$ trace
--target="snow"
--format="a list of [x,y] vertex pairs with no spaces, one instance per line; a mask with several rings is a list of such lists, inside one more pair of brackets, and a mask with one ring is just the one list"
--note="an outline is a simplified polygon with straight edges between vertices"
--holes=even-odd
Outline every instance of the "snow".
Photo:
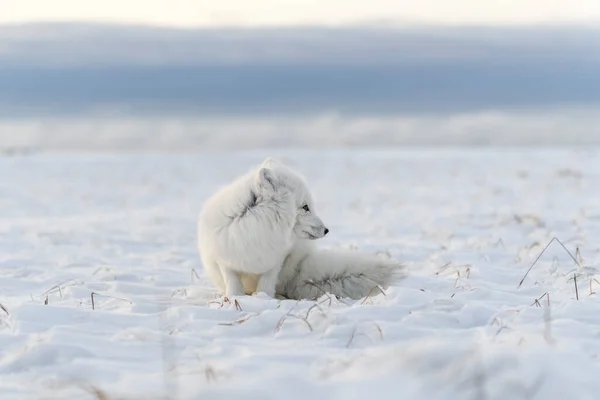
[[[0,302],[7,310],[0,310],[0,391],[2,399],[93,398],[92,387],[114,398],[235,399],[343,399],[595,399],[599,390],[600,316],[596,291],[600,289],[595,265],[600,257],[598,239],[600,153],[592,149],[413,149],[386,151],[366,150],[215,152],[208,154],[136,154],[35,153],[0,157]],[[410,276],[382,294],[357,301],[324,296],[316,301],[280,301],[259,296],[225,300],[217,294],[203,274],[195,243],[195,222],[202,203],[214,190],[268,156],[276,156],[293,163],[305,173],[314,191],[321,216],[331,230],[321,246],[355,246],[364,251],[385,251],[406,263]],[[554,236],[555,240],[518,287],[528,268]],[[578,259],[578,267],[561,243]]]

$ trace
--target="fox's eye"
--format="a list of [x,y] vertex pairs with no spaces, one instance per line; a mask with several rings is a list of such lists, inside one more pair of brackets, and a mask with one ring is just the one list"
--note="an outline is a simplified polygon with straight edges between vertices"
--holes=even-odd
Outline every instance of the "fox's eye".
[[308,212],[310,211],[309,206],[305,204],[302,208],[304,211]]

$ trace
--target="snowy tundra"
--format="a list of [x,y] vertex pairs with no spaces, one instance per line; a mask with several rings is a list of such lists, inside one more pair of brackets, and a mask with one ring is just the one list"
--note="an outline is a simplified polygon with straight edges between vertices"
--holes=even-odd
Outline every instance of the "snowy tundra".
[[[0,400],[74,399],[273,400],[279,399],[384,400],[530,400],[599,399],[600,386],[600,150],[592,148],[569,149],[475,148],[364,150],[279,150],[182,154],[91,154],[82,152],[10,154],[0,156]],[[382,250],[407,266],[407,277],[382,292],[355,301],[322,294],[318,300],[280,300],[261,295],[226,300],[203,271],[197,248],[197,223],[200,206],[221,187],[272,154],[301,171],[315,197],[317,213],[331,232],[310,244],[333,249],[359,248],[369,254]]]
[[198,226],[199,250],[206,273],[221,292],[229,297],[262,292],[273,298],[275,294],[292,299],[314,299],[325,293],[330,293],[340,297],[358,299],[370,294],[376,287],[386,289],[401,276],[402,265],[396,261],[379,256],[342,250],[319,250],[313,241],[325,236],[329,231],[317,214],[314,200],[304,178],[292,168],[273,158],[268,158],[256,169],[244,175],[220,190],[207,201],[200,215]]

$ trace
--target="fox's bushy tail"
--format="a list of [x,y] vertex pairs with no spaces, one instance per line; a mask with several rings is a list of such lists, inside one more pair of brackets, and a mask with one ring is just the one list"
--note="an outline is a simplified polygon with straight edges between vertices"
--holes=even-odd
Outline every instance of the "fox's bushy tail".
[[289,277],[282,289],[284,296],[294,299],[315,299],[327,293],[343,298],[360,299],[372,293],[379,293],[378,288],[386,289],[401,279],[406,275],[404,266],[399,262],[380,255],[370,254],[349,250],[332,250],[319,250],[310,253],[300,260],[293,277]]

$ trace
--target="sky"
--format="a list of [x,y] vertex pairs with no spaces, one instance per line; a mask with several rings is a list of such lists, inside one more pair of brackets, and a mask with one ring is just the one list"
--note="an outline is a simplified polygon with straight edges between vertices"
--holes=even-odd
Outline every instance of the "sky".
[[0,23],[16,23],[62,21],[95,21],[128,24],[141,24],[179,27],[321,25],[337,25],[381,21],[393,23],[424,23],[440,25],[499,25],[551,23],[587,23],[600,20],[600,1],[596,0],[429,0],[255,0],[101,0],[23,0],[15,1],[3,0]]
[[330,29],[309,27],[288,29],[210,29],[188,30],[91,24],[0,27],[0,117],[42,112],[60,115],[78,115],[87,111],[108,110],[139,114],[174,113],[248,115],[315,114],[334,111],[347,115],[451,113],[501,109],[548,108],[598,105],[600,100],[600,31],[573,27],[457,27],[406,29],[346,28]]
[[[248,138],[259,144],[291,143],[290,134],[317,144],[320,133],[340,143],[411,143],[420,140],[438,143],[442,137],[472,143],[503,141],[527,143],[573,141],[585,144],[595,137],[600,105],[600,0],[367,0],[173,0],[167,1],[131,0],[0,0],[0,149],[4,137],[63,137],[67,143],[97,137],[126,138],[134,143],[163,133],[168,142],[180,136],[183,149],[193,142],[203,146],[213,139],[218,146],[236,146],[235,134],[245,131],[248,121],[259,121]],[[205,120],[226,120],[221,132],[234,132],[225,141],[217,140],[215,125],[205,126],[205,136],[199,133]],[[39,118],[75,121],[72,126],[57,125],[48,131]],[[154,117],[169,122],[153,130],[128,118],[155,124]],[[123,125],[111,126],[98,125],[98,121],[124,120]],[[197,121],[180,126],[183,117]],[[25,124],[24,130],[16,129],[14,123]],[[306,121],[315,121],[303,131]]]

